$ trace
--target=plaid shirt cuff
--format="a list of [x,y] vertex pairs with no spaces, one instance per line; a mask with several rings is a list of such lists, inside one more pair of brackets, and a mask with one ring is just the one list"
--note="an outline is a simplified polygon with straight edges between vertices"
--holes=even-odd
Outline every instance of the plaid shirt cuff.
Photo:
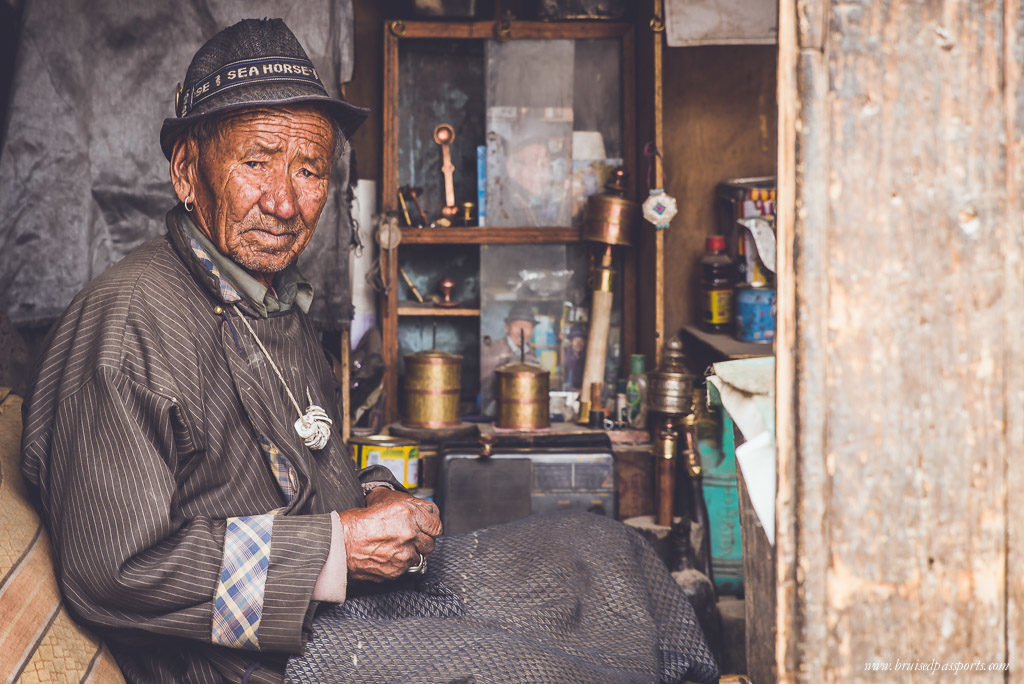
[[259,628],[263,610],[263,602],[268,570],[274,517],[273,513],[260,515],[227,518],[221,572],[215,595],[211,638],[213,643],[235,648],[259,650]]

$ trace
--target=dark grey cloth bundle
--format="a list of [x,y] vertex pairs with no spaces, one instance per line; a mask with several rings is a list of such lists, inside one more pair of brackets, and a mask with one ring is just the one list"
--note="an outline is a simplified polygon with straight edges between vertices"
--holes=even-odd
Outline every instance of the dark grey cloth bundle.
[[653,550],[634,530],[610,519],[586,513],[563,513],[538,516],[459,536],[440,538],[424,576],[406,576],[399,585],[352,586],[346,603],[323,608],[314,620],[313,633],[302,657],[289,660],[285,679],[290,682],[587,682],[717,681],[718,673],[691,606]]

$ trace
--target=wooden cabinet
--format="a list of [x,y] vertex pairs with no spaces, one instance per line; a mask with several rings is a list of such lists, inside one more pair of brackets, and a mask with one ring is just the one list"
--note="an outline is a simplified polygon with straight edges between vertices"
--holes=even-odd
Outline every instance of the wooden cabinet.
[[[481,289],[481,250],[500,245],[575,245],[575,254],[587,254],[580,238],[581,191],[572,144],[578,150],[598,132],[603,146],[603,160],[617,160],[626,168],[635,198],[636,163],[633,25],[603,22],[482,22],[385,21],[381,209],[400,215],[401,239],[396,247],[381,252],[385,288],[380,301],[385,367],[385,421],[398,419],[402,354],[431,347],[440,328],[451,352],[464,354],[464,387],[478,373],[482,318],[488,314],[488,299]],[[438,124],[450,124],[455,136],[450,146],[455,204],[478,201],[477,147],[486,149],[487,218],[485,226],[413,227],[406,225],[405,211],[420,213],[412,206],[401,207],[399,188],[417,186],[424,214],[433,222],[443,204],[451,204],[451,194],[444,186],[441,148],[432,135]],[[525,209],[508,201],[513,155],[538,139],[556,141],[556,134],[568,139],[568,150],[559,141],[540,146],[563,156],[545,161],[536,173],[526,172]],[[621,359],[635,349],[635,260],[627,247],[621,258]],[[414,272],[417,259],[423,270],[410,274],[427,296],[436,291],[436,281],[449,270],[457,275],[456,305],[448,308],[415,301],[400,274],[400,265]],[[403,335],[404,325],[432,328],[432,334]],[[563,164],[549,179],[542,174]],[[492,200],[503,210],[497,215]]]

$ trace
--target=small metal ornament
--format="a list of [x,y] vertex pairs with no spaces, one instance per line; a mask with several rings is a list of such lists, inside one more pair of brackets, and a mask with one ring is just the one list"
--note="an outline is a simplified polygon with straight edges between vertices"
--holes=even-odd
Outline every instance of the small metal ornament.
[[687,370],[681,342],[677,336],[664,343],[661,366],[647,373],[648,385],[648,410],[666,416],[678,418],[690,412],[692,404],[693,375]]
[[671,220],[678,212],[676,200],[659,188],[651,189],[649,197],[642,203],[642,211],[644,218],[658,229],[668,228]]

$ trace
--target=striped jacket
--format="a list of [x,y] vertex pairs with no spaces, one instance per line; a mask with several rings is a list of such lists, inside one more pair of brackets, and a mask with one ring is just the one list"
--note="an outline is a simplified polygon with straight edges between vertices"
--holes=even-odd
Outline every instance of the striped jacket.
[[[297,417],[281,382],[225,297],[222,277],[198,259],[181,224],[180,206],[168,214],[168,234],[145,243],[91,283],[75,298],[53,331],[24,417],[23,474],[38,489],[39,503],[51,531],[61,589],[73,614],[104,636],[129,680],[148,682],[220,682],[229,681],[280,682],[288,655],[301,653],[316,603],[310,599],[331,544],[331,511],[366,505],[360,481],[395,480],[379,467],[358,473],[335,427],[325,449],[314,452],[305,447],[291,426]],[[308,316],[295,308],[262,319],[244,300],[237,303],[303,406],[308,395],[333,417],[340,417],[340,390]],[[292,493],[275,477],[268,459],[282,459],[290,468]]]

